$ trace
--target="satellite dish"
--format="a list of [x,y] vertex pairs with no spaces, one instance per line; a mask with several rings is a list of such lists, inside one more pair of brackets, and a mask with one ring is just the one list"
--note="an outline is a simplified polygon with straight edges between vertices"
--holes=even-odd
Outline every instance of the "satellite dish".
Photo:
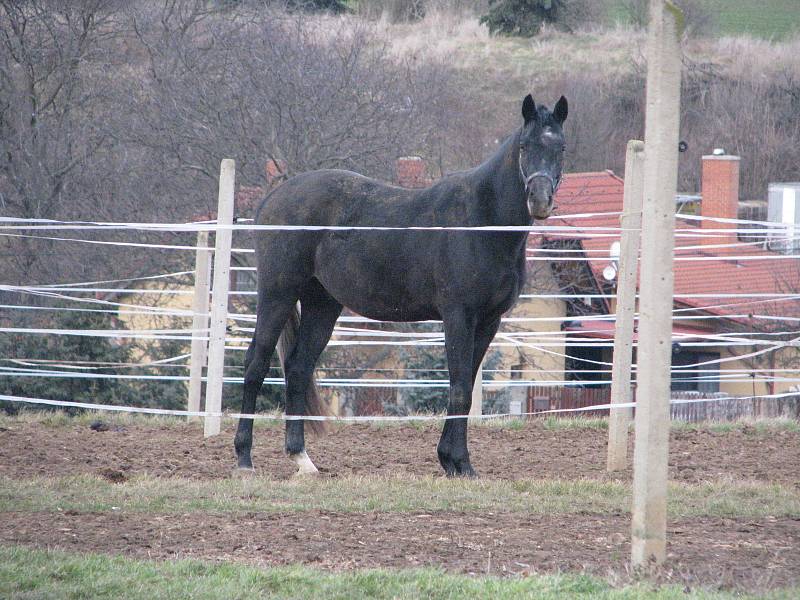
[[617,273],[617,269],[612,264],[608,264],[603,270],[602,274],[604,279],[609,282],[613,281],[616,277]]

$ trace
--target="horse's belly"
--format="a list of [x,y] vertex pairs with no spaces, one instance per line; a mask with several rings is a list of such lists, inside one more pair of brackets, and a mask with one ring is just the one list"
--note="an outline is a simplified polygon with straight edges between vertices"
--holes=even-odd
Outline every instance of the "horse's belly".
[[405,265],[402,255],[361,247],[356,250],[336,244],[328,244],[317,252],[315,276],[336,300],[350,310],[372,319],[390,321],[420,321],[440,318],[432,301],[433,295],[429,275],[422,265]]
[[418,299],[411,299],[408,294],[394,286],[383,287],[378,285],[364,286],[362,282],[341,278],[318,277],[325,288],[340,304],[361,315],[372,319],[386,321],[418,321],[436,319],[440,318],[434,307],[420,303]]
[[378,306],[357,301],[352,302],[343,303],[347,308],[360,315],[372,319],[381,321],[402,322],[407,322],[433,320],[438,320],[440,317],[436,311],[431,309],[421,309],[417,307],[384,304],[383,306]]

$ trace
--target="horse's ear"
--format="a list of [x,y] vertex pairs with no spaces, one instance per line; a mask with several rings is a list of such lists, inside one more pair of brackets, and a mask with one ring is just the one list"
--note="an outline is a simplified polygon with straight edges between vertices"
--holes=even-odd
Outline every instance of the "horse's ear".
[[559,124],[563,124],[566,119],[568,115],[568,103],[566,98],[562,95],[554,108],[553,113],[552,112],[554,118]]
[[522,115],[526,124],[538,118],[538,115],[535,102],[529,93],[523,100],[522,109]]

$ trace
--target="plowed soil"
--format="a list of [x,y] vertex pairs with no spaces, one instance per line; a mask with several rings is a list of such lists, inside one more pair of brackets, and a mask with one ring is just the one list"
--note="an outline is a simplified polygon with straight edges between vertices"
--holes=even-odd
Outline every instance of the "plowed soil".
[[[609,515],[571,515],[523,516],[500,513],[489,515],[470,513],[372,513],[362,514],[309,511],[305,513],[232,515],[153,515],[41,513],[3,513],[0,542],[84,552],[104,552],[151,559],[197,558],[224,561],[241,561],[262,566],[297,564],[336,570],[377,567],[405,568],[435,566],[458,572],[495,575],[572,571],[627,577],[622,566],[630,553],[628,517]],[[671,542],[667,568],[659,574],[662,580],[694,585],[759,590],[796,584],[800,577],[800,559],[796,556],[800,537],[800,520],[782,519],[759,520],[698,518],[671,523],[667,531]]]
[[[138,474],[165,477],[212,479],[230,477],[234,465],[232,424],[219,436],[203,439],[201,425],[136,425],[96,432],[85,425],[49,427],[34,423],[18,423],[0,432],[0,474],[12,477],[102,474],[117,470],[127,477]],[[591,429],[547,430],[538,422],[532,422],[519,429],[482,426],[470,428],[471,461],[481,477],[493,479],[548,478],[608,478],[605,469],[606,431]],[[800,433],[776,430],[765,433],[746,428],[723,433],[706,430],[673,432],[670,442],[670,479],[690,483],[723,477],[774,482],[800,486]],[[326,435],[307,437],[307,450],[319,469],[328,476],[389,474],[438,475],[442,473],[435,454],[440,430],[438,426],[376,426],[360,425],[336,425]],[[290,477],[296,469],[283,453],[283,429],[278,427],[257,428],[254,435],[253,462],[260,475],[281,479]],[[632,472],[628,468],[613,479],[629,480]]]
[[[0,543],[165,559],[184,557],[246,562],[258,565],[298,564],[329,569],[435,566],[456,572],[503,575],[564,571],[587,571],[622,583],[628,579],[630,516],[590,514],[523,515],[508,513],[338,513],[313,510],[299,513],[194,514],[86,513],[73,512],[41,513],[15,512],[0,514]],[[17,478],[94,474],[119,482],[137,474],[209,480],[230,477],[233,465],[233,428],[230,424],[219,437],[203,439],[200,424],[136,424],[97,432],[84,425],[55,426],[14,421],[0,432],[0,475]],[[800,583],[800,519],[766,517],[756,519],[703,517],[669,522],[669,559],[659,579],[692,587],[699,585],[756,591]],[[536,421],[522,428],[472,427],[469,435],[473,464],[484,479],[550,478],[605,478],[605,431],[589,429],[548,430]],[[800,488],[800,434],[777,430],[766,433],[747,428],[722,433],[708,430],[673,432],[670,449],[670,479],[691,483],[722,478],[776,482]],[[441,475],[435,452],[439,427],[347,425],[334,427],[326,436],[308,438],[308,449],[324,476],[387,474]],[[295,468],[282,453],[283,430],[275,426],[257,428],[253,457],[261,477],[290,478]],[[627,481],[631,474],[628,470],[613,478]]]

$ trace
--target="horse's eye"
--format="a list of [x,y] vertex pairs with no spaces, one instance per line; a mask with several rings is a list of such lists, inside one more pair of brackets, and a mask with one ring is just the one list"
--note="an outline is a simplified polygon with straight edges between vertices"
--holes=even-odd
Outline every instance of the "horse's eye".
[[563,154],[566,150],[566,145],[563,145],[561,149],[561,151]]

